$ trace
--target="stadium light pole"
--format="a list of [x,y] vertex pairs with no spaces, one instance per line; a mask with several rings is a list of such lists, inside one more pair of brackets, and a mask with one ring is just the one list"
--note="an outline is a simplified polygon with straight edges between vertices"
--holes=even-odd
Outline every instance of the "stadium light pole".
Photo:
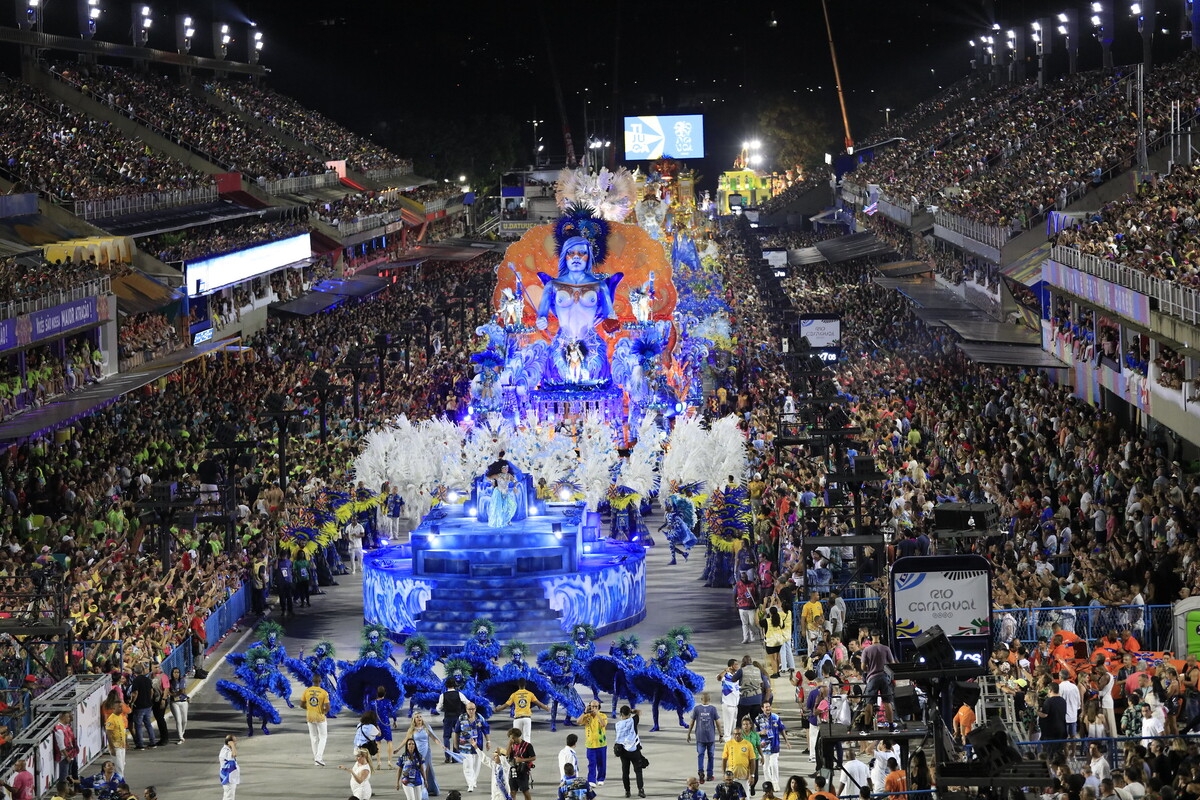
[[132,42],[135,47],[143,47],[147,45],[151,28],[153,24],[152,10],[150,6],[139,2],[132,5],[132,25],[131,32]]
[[176,41],[177,51],[184,56],[190,53],[196,31],[193,18],[187,15],[176,15]]
[[258,64],[261,57],[261,53],[264,45],[263,32],[255,29],[257,23],[250,23],[252,31],[250,39],[250,44],[248,56],[249,63],[253,65]]
[[28,30],[35,29],[41,33],[41,27],[40,0],[18,0],[16,7],[16,23],[18,28],[22,30]]
[[1077,10],[1069,9],[1058,14],[1056,18],[1057,23],[1057,32],[1064,37],[1068,56],[1068,74],[1073,75],[1077,70],[1077,64],[1079,33],[1079,23]]
[[100,0],[76,0],[79,33],[82,39],[89,40],[94,38],[96,31],[97,21],[101,15]]
[[228,23],[214,22],[212,30],[213,38],[213,49],[214,59],[223,60],[227,58],[229,44],[233,41]]
[[1152,67],[1152,50],[1155,24],[1156,20],[1156,0],[1142,0],[1138,2],[1133,2],[1130,6],[1130,14],[1137,18],[1137,26],[1142,39],[1143,51],[1143,60],[1144,69],[1148,72]]
[[533,126],[534,138],[534,166],[537,167],[542,148],[538,134],[538,126],[544,123],[544,120],[538,119],[532,119],[527,122]]
[[1100,42],[1102,49],[1102,63],[1103,69],[1111,71],[1113,67],[1113,61],[1111,47],[1113,40],[1113,13],[1112,2],[1101,2],[1097,0],[1090,5],[1091,14],[1090,21],[1094,30],[1093,36]]

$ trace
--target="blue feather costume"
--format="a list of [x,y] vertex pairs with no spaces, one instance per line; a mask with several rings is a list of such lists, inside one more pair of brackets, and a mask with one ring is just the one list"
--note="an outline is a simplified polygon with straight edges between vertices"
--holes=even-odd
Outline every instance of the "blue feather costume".
[[675,654],[674,643],[667,639],[658,639],[655,643],[655,655],[647,661],[645,669],[634,676],[634,682],[641,692],[649,696],[652,703],[653,726],[652,731],[659,730],[659,708],[663,707],[677,712],[681,726],[687,727],[683,714],[694,706],[693,693],[684,681],[685,674],[689,674],[703,685],[703,678],[688,670],[682,660]]
[[267,620],[259,624],[256,629],[259,640],[250,644],[246,651],[226,654],[226,661],[235,667],[243,665],[246,661],[248,652],[257,648],[267,651],[274,665],[278,668],[282,668],[287,660],[286,649],[281,640],[284,633],[282,626],[276,622]]
[[281,717],[267,696],[268,692],[276,694],[291,708],[295,707],[290,700],[291,683],[273,662],[268,651],[262,647],[249,649],[245,654],[244,662],[235,668],[234,675],[240,683],[227,680],[218,680],[215,690],[236,709],[246,715],[249,736],[253,736],[255,716],[263,720],[261,728],[263,734],[269,735],[267,724],[281,724]]
[[345,707],[338,685],[336,654],[331,643],[322,641],[316,646],[314,654],[298,659],[285,659],[285,665],[291,674],[306,686],[310,686],[314,675],[320,677],[320,687],[326,691],[329,697],[330,708],[327,717],[335,718]]
[[524,647],[511,644],[510,661],[501,666],[482,686],[483,692],[489,700],[496,704],[503,704],[519,687],[519,682],[524,681],[526,690],[531,692],[543,703],[553,698],[554,692],[552,685],[542,674],[524,660]]
[[636,706],[639,700],[649,699],[638,693],[632,679],[634,675],[645,668],[644,659],[636,652],[637,642],[636,637],[628,636],[622,638],[610,648],[610,655],[595,655],[589,663],[588,670],[602,690],[609,692],[612,696],[612,714],[615,715],[618,701],[621,697],[628,699],[631,706]]
[[426,639],[420,635],[409,637],[405,644],[406,656],[400,665],[399,673],[405,694],[409,701],[409,717],[417,705],[433,713],[436,709],[437,702],[443,687],[443,681],[439,679],[432,670],[436,660],[430,651]]
[[577,683],[581,683],[591,689],[595,699],[599,700],[600,687],[593,676],[589,668],[589,664],[596,654],[594,641],[595,635],[595,628],[588,623],[576,624],[572,630],[573,662],[573,669]]
[[551,732],[556,731],[556,726],[558,707],[562,704],[566,722],[579,717],[583,712],[585,706],[575,686],[576,682],[574,647],[569,644],[561,643],[539,653],[537,659],[539,670],[550,682],[552,692],[551,709]]
[[473,676],[470,664],[461,658],[452,658],[445,661],[445,672],[448,680],[453,679],[458,690],[464,697],[476,704],[478,713],[486,719],[491,716],[494,710],[492,703],[482,691],[478,682]]
[[461,650],[451,655],[451,658],[463,659],[469,663],[477,680],[485,684],[496,669],[496,661],[501,653],[501,645],[494,638],[495,625],[489,620],[481,617],[472,623],[473,636],[465,642]]
[[354,663],[338,662],[341,671],[337,681],[337,687],[344,705],[361,715],[369,706],[369,702],[373,701],[380,686],[385,687],[387,697],[395,703],[402,703],[406,693],[401,675],[393,665],[392,644],[386,637],[386,629],[377,625],[370,625],[363,628],[364,643],[359,652],[359,658]]

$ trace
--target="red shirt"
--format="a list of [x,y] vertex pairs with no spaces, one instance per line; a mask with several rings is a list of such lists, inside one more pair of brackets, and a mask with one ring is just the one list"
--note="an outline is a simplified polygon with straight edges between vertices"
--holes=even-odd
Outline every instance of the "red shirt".
[[27,770],[22,770],[13,774],[11,783],[13,800],[34,800],[35,795],[34,790],[34,779],[32,774]]

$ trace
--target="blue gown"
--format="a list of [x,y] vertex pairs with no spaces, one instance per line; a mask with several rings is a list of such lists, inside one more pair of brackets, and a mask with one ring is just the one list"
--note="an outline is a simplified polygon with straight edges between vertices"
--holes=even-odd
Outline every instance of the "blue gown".
[[423,788],[428,795],[437,796],[440,790],[435,776],[434,763],[432,756],[430,737],[430,728],[426,725],[413,731],[413,737],[419,752],[424,760],[427,772],[427,780]]
[[506,488],[497,487],[492,489],[489,498],[488,518],[487,523],[489,528],[502,528],[508,526],[512,521],[517,509],[516,482],[510,480]]

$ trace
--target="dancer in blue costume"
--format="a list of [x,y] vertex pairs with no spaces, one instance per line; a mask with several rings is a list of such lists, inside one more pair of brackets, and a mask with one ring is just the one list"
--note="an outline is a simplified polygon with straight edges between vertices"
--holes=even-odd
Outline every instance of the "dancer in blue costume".
[[422,635],[409,636],[405,643],[406,657],[400,665],[399,673],[404,691],[409,700],[409,717],[413,715],[416,705],[431,711],[436,709],[437,702],[443,683],[432,670],[436,660],[429,647],[427,639]]
[[286,649],[282,642],[284,631],[283,627],[277,622],[268,620],[261,622],[254,631],[259,640],[254,642],[243,652],[231,653],[226,656],[226,661],[236,667],[245,663],[248,651],[255,648],[267,650],[273,663],[278,668],[282,668],[287,660]]
[[330,703],[329,718],[335,718],[345,706],[337,686],[337,673],[336,650],[330,641],[319,641],[312,655],[303,656],[303,650],[299,659],[285,659],[285,665],[290,673],[305,686],[310,686],[314,675],[320,676],[320,685],[328,694]]
[[698,541],[692,529],[694,522],[694,507],[689,499],[673,493],[667,500],[667,515],[666,520],[659,530],[664,531],[670,547],[671,557],[669,564],[673,565],[677,563],[677,555],[681,555],[686,563],[691,549]]
[[281,724],[280,715],[267,696],[268,691],[283,699],[289,708],[295,708],[290,699],[291,689],[290,681],[286,678],[272,660],[270,652],[262,647],[254,647],[244,653],[244,662],[235,668],[234,675],[240,683],[228,680],[219,680],[216,684],[216,691],[236,709],[246,715],[249,737],[254,735],[254,718],[262,718],[261,732],[265,735],[271,734],[266,724]]
[[[493,712],[493,705],[483,692],[480,685],[473,675],[471,664],[461,658],[451,658],[446,661],[444,666],[447,678],[453,678],[458,689],[463,696],[476,704],[478,713],[486,720]],[[452,725],[456,720],[450,720]]]
[[506,463],[499,472],[489,478],[492,486],[489,496],[489,503],[487,513],[487,525],[491,528],[501,528],[506,527],[512,522],[517,510],[517,484],[515,478],[511,473]]
[[599,700],[600,688],[588,667],[596,652],[594,641],[596,635],[594,627],[587,623],[578,623],[573,627],[571,644],[574,649],[573,666],[577,681],[592,689],[595,700]]
[[689,727],[683,715],[694,706],[693,694],[682,681],[683,674],[689,671],[678,656],[673,641],[665,636],[654,641],[655,653],[646,663],[646,667],[634,674],[633,680],[636,691],[652,701],[653,732],[659,730],[659,708],[663,707],[677,711],[681,727]]
[[509,660],[498,669],[482,687],[485,694],[493,703],[502,704],[519,688],[518,682],[523,681],[526,689],[534,694],[540,702],[545,702],[553,697],[555,691],[549,681],[535,668],[526,661],[525,657],[529,650],[524,643],[514,640],[505,645],[502,652]]
[[480,617],[471,623],[472,637],[465,642],[462,649],[450,657],[461,658],[470,663],[476,679],[482,684],[488,680],[497,668],[495,663],[501,653],[501,645],[494,639],[495,626],[491,619]]
[[358,714],[363,714],[376,695],[379,686],[384,686],[388,697],[398,706],[402,703],[406,692],[402,676],[393,665],[392,644],[386,637],[386,629],[377,625],[370,625],[363,628],[364,643],[360,648],[358,660],[352,663],[338,662],[341,669],[337,684],[343,703]]
[[[674,641],[677,656],[685,665],[693,662],[697,657],[697,651],[690,643],[691,628],[687,626],[678,626],[668,630],[667,637]],[[691,692],[697,693],[703,690],[705,682],[703,676],[687,668],[680,679]]]
[[563,707],[565,724],[582,715],[585,706],[575,686],[577,679],[575,668],[575,648],[569,643],[557,643],[538,654],[537,659],[540,671],[549,679],[552,688],[551,703],[551,732],[556,731],[557,714],[560,703]]
[[588,666],[588,670],[601,689],[610,693],[612,697],[612,714],[615,715],[619,698],[623,697],[629,700],[630,706],[636,706],[639,699],[644,699],[637,694],[632,682],[632,675],[645,667],[644,659],[637,653],[638,639],[632,635],[619,638],[611,647],[609,655],[597,655],[592,658]]

